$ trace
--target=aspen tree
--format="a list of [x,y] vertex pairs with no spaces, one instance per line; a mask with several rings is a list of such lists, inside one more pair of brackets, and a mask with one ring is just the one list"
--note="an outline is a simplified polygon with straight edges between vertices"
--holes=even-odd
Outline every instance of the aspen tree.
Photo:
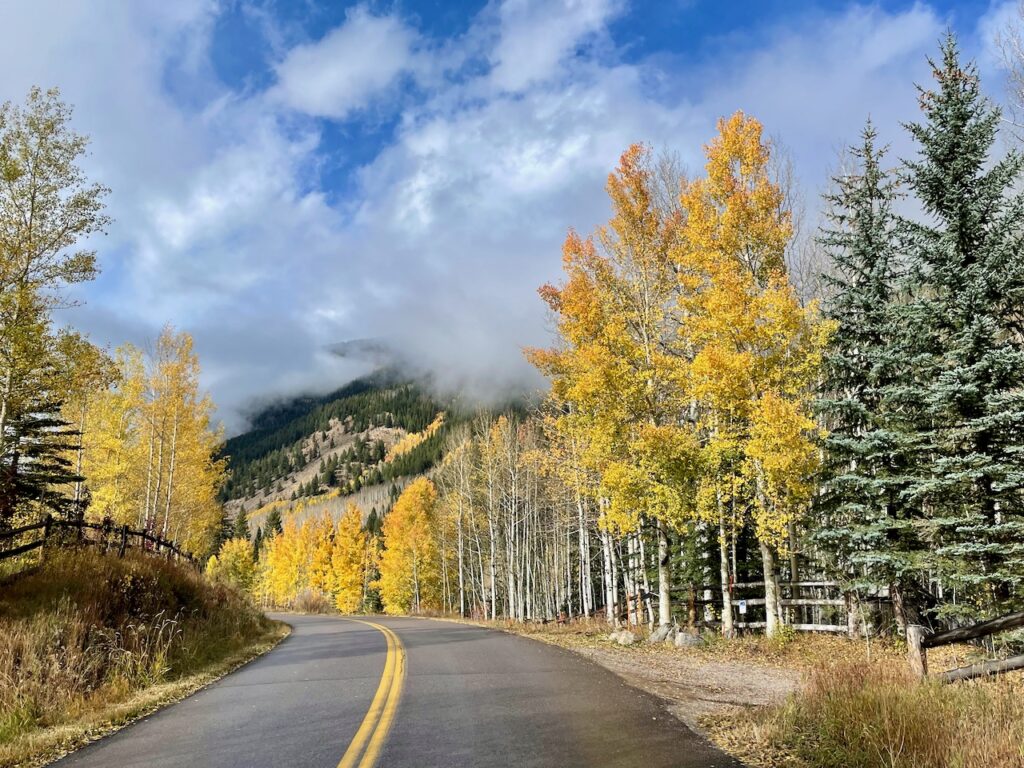
[[343,613],[353,613],[360,609],[364,599],[364,588],[366,575],[368,538],[362,527],[362,512],[356,504],[350,502],[338,522],[334,537],[331,555],[331,587],[337,609]]
[[668,553],[668,530],[680,527],[692,511],[696,443],[687,424],[679,417],[686,407],[671,311],[678,285],[669,252],[676,246],[680,224],[679,216],[663,212],[656,203],[649,151],[635,144],[622,155],[618,169],[609,176],[607,188],[614,212],[608,224],[586,241],[570,231],[563,248],[564,285],[543,287],[540,293],[554,313],[561,345],[555,349],[530,351],[530,360],[552,379],[552,396],[584,417],[590,426],[589,463],[600,474],[601,526],[619,536],[636,533],[644,519],[653,522],[658,532],[659,623],[666,626],[671,620],[671,577]]
[[432,527],[437,501],[437,491],[432,481],[421,477],[411,482],[401,494],[384,520],[383,531],[383,549],[379,562],[379,578],[375,585],[380,591],[385,611],[392,614],[419,613],[424,610],[438,608],[440,601],[440,578],[437,547]]
[[[789,212],[784,208],[782,192],[769,175],[770,151],[758,121],[739,113],[719,121],[719,133],[707,147],[706,177],[685,182],[680,198],[686,216],[678,246],[672,251],[679,279],[680,335],[691,352],[686,373],[687,387],[695,399],[706,465],[715,472],[704,478],[700,497],[704,513],[719,526],[723,602],[730,613],[726,539],[738,522],[727,518],[726,503],[735,505],[736,492],[749,500],[765,573],[767,632],[774,635],[780,619],[776,552],[785,547],[784,535],[811,492],[806,478],[813,470],[813,442],[818,435],[806,412],[829,326],[818,322],[816,305],[803,306],[786,278],[783,256],[791,233]],[[786,450],[785,457],[773,457],[771,449]],[[731,629],[731,618],[722,617],[725,630]]]

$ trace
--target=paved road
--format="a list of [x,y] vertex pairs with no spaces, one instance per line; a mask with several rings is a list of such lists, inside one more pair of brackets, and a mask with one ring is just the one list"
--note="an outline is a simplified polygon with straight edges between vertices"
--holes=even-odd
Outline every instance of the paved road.
[[345,767],[430,768],[436,766],[549,766],[558,768],[615,766],[707,768],[739,765],[705,743],[667,713],[657,699],[629,687],[610,672],[562,649],[507,634],[450,622],[401,618],[371,618],[362,623],[337,617],[283,616],[294,628],[293,634],[272,652],[191,697],[59,761],[66,768],[169,766],[244,768],[274,767],[335,768],[343,761]]

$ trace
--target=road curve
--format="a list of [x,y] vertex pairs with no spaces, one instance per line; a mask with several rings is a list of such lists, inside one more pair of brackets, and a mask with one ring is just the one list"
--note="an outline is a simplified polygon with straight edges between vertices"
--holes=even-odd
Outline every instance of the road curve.
[[360,621],[338,617],[289,615],[279,617],[293,625],[294,632],[273,651],[187,699],[60,760],[57,764],[66,768],[98,768],[138,766],[187,766],[191,768],[337,768],[342,761],[348,766],[399,768],[531,766],[626,766],[690,768],[726,768],[740,765],[700,739],[672,716],[656,698],[625,685],[616,675],[563,649],[508,634],[456,623],[423,619],[374,617]]

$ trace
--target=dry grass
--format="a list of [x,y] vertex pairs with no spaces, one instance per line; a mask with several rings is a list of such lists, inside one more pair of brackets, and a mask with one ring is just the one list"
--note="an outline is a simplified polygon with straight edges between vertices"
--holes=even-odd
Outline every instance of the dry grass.
[[825,665],[810,672],[803,690],[780,705],[759,710],[748,710],[704,724],[715,741],[751,765],[768,767],[855,766],[867,768],[1016,768],[1024,767],[1024,682],[1020,677],[945,686],[933,680],[921,682],[911,676],[904,664],[881,661]]
[[159,559],[137,555],[119,559],[90,552],[55,553],[40,569],[8,584],[0,597],[0,766],[19,764],[101,729],[107,721],[123,721],[154,704],[154,698],[139,693],[159,689],[158,702],[193,685],[208,672],[252,651],[255,644],[281,632],[246,599],[227,587],[210,584],[197,572]]

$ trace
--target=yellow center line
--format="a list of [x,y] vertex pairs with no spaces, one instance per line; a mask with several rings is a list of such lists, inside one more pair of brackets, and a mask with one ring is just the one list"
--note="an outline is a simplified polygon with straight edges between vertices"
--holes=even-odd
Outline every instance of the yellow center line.
[[405,651],[400,639],[393,631],[382,625],[358,619],[347,619],[376,629],[384,635],[387,643],[387,653],[382,677],[368,711],[339,764],[339,768],[372,768],[386,739],[394,718],[400,696],[405,675]]

